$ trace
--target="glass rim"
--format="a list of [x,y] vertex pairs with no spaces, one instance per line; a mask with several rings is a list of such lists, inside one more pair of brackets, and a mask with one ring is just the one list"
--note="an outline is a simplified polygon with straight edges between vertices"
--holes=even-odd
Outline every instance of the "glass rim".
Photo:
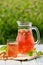
[[9,42],[6,44],[17,44],[19,43],[15,41],[13,42]]
[[18,26],[32,26],[32,22],[26,21],[27,22],[17,21]]

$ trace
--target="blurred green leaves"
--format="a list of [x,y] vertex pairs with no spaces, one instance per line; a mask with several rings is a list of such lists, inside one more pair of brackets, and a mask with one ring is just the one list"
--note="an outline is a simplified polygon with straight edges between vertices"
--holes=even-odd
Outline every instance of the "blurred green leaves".
[[41,37],[43,37],[43,0],[15,0],[17,1],[13,0],[0,0],[0,44],[6,44],[7,39],[11,38],[15,39],[17,34],[17,28],[18,30],[17,25],[16,21],[18,20],[23,21],[31,21],[33,24],[34,25],[38,27],[40,31]]
[[5,45],[1,47],[0,46],[0,51],[7,51],[7,46]]

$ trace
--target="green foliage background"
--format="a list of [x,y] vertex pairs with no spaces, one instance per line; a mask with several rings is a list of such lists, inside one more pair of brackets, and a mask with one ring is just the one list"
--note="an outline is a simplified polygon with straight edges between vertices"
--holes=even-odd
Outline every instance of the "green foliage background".
[[43,36],[43,0],[0,0],[0,44],[6,44],[7,39],[15,39],[17,34],[18,27],[16,22],[17,20],[24,21],[31,21],[33,24],[34,25],[38,27],[41,35],[41,39]]

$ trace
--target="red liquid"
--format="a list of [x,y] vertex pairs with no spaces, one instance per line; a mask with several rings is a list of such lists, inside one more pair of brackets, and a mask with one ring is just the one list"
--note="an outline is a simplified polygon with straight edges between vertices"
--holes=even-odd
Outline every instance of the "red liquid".
[[31,30],[21,29],[22,30],[18,30],[18,35],[16,39],[17,43],[18,41],[19,51],[21,53],[25,53],[33,49],[34,47],[34,39],[32,33],[32,31]]
[[18,45],[11,43],[13,44],[9,43],[7,46],[8,50],[8,56],[11,57],[16,57],[18,53]]

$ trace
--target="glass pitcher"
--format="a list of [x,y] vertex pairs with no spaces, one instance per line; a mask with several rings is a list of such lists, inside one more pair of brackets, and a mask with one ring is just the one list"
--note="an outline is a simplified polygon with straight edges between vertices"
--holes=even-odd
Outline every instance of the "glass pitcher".
[[[40,36],[39,31],[37,27],[32,26],[32,22],[25,22],[17,21],[18,25],[18,34],[16,40],[18,42],[19,50],[20,53],[27,53],[29,51],[34,49],[34,44],[39,43],[40,39]],[[37,34],[37,41],[35,43],[34,38],[32,32],[33,28],[36,32]]]

